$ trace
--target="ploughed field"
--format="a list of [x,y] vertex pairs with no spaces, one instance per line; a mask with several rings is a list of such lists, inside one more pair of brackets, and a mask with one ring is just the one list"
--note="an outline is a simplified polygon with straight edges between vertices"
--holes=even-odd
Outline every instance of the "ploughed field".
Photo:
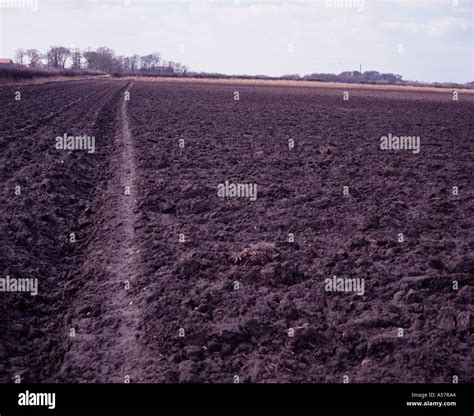
[[[200,82],[101,80],[0,87],[0,174],[2,181],[0,252],[0,382],[48,382],[370,382],[473,382],[472,339],[473,261],[472,144],[474,95],[461,92],[456,102],[451,93],[353,89],[311,87],[226,84]],[[94,148],[57,148],[58,137],[88,137]],[[12,281],[38,285],[36,294],[15,290]],[[392,147],[400,136],[410,136],[398,151]],[[390,144],[381,148],[384,136]]]

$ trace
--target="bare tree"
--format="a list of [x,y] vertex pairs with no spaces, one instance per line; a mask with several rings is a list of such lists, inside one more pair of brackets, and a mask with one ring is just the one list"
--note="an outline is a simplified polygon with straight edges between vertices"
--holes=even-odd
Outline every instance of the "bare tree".
[[150,55],[145,55],[140,58],[141,68],[144,70],[150,70],[152,66],[152,56]]
[[20,48],[21,49],[17,49],[15,53],[15,59],[18,64],[23,65],[25,56],[26,56],[26,52],[25,50]]
[[115,68],[117,64],[115,60],[115,52],[111,49],[107,47],[101,47],[96,50],[96,51],[98,55],[99,65],[98,69],[108,73],[112,72]]
[[28,59],[30,67],[34,67],[34,68],[39,66],[41,62],[41,53],[36,49],[28,49],[24,52]]
[[122,56],[115,56],[113,59],[113,71],[118,72],[123,72],[124,70],[128,70],[126,68],[128,65],[127,58]]
[[97,52],[93,51],[90,50],[90,47],[87,51],[83,52],[83,56],[86,62],[86,65],[87,69],[98,70],[97,65],[98,67],[97,60],[98,62],[97,56]]
[[26,51],[21,49],[17,51],[17,62],[22,63],[26,55],[29,59],[31,66],[36,66],[40,65],[43,58],[47,60],[47,66],[55,68],[64,68],[70,58],[72,69],[76,69],[85,68],[93,70],[97,70],[109,73],[135,72],[140,69],[142,71],[157,74],[186,74],[189,68],[177,62],[162,60],[160,53],[156,52],[140,57],[139,55],[125,56],[116,55],[114,50],[107,47],[100,47],[94,51],[89,48],[83,52],[78,48],[69,49],[62,46],[51,46],[44,57],[35,49],[30,49]]
[[177,70],[177,64],[173,61],[169,61],[168,65],[169,69],[167,72],[168,73],[174,74]]
[[123,71],[128,72],[135,72],[138,68],[138,66],[140,58],[138,55],[132,55],[134,56],[124,57],[122,59],[122,67]]
[[82,54],[80,50],[81,49],[75,48],[71,51],[71,57],[72,63],[71,68],[74,69],[81,69],[82,65]]
[[130,72],[130,57],[123,57],[122,60],[122,70],[125,72]]
[[161,61],[161,57],[160,53],[156,52],[155,52],[151,54],[150,53],[151,69],[155,69],[159,66]]
[[139,56],[135,54],[129,58],[129,68],[131,72],[133,72],[138,69],[139,65],[140,58]]
[[110,73],[117,69],[117,61],[115,57],[115,53],[112,49],[105,47],[101,47],[94,51],[89,50],[83,53],[84,58],[88,69],[99,70]]
[[51,46],[47,53],[48,66],[55,68],[64,68],[67,59],[70,55],[70,49],[62,46]]

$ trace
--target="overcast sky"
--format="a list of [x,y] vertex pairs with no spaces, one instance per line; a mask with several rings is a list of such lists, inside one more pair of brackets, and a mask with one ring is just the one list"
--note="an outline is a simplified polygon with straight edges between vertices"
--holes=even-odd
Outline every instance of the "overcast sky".
[[0,56],[13,57],[16,48],[34,48],[44,51],[52,44],[85,48],[90,47],[109,46],[119,54],[127,55],[136,53],[141,55],[157,51],[166,59],[183,63],[192,70],[233,74],[255,74],[278,75],[293,73],[334,72],[363,69],[397,73],[407,80],[468,82],[473,80],[473,0],[339,0],[350,7],[327,7],[337,5],[338,0],[264,1],[240,0],[236,6],[233,0],[108,0],[37,0],[37,6],[22,8],[12,7],[14,2],[35,3],[35,0],[0,0]]

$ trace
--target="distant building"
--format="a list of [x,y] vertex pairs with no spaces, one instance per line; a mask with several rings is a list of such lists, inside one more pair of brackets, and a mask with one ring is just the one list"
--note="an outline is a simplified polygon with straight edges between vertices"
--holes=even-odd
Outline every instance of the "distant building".
[[4,66],[5,65],[13,65],[13,63],[14,63],[12,59],[8,58],[0,58],[0,65]]

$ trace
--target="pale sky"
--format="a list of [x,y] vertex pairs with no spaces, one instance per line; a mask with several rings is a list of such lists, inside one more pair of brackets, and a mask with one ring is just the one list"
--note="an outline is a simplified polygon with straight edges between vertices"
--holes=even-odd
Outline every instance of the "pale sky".
[[[183,63],[194,71],[218,72],[229,74],[264,74],[273,76],[294,73],[305,74],[317,72],[337,73],[348,70],[372,70],[402,74],[405,80],[469,82],[473,80],[473,0],[299,0],[292,1],[262,0],[240,0],[236,6],[233,0],[55,0],[0,0],[0,56],[13,57],[16,48],[35,48],[45,52],[50,45],[74,46],[82,49],[109,46],[121,55],[144,54],[157,51],[166,59]],[[32,3],[32,7],[14,8],[14,3]],[[338,1],[350,7],[336,8]]]

